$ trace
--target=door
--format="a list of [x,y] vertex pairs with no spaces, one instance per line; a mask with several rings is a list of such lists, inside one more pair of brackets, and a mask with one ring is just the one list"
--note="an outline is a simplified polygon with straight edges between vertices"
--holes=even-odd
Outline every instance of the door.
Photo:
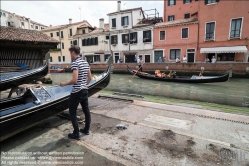
[[190,62],[194,62],[194,53],[188,53],[187,61]]
[[145,55],[145,63],[150,63],[150,55]]
[[160,56],[162,59],[163,55],[163,51],[154,51],[154,63],[157,63],[159,59]]

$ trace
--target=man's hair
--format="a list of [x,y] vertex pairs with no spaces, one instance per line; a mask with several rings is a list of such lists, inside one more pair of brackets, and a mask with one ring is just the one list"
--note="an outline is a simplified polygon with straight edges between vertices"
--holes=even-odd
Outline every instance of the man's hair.
[[70,52],[74,51],[78,56],[80,53],[80,47],[76,46],[71,46],[69,49]]

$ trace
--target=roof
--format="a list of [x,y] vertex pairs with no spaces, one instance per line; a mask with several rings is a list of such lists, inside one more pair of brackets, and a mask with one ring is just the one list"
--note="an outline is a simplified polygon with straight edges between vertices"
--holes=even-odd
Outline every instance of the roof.
[[194,17],[196,18],[181,19],[183,20],[176,20],[167,22],[157,23],[155,26],[155,28],[167,27],[178,26],[192,24],[197,24],[198,22],[198,18]]
[[120,13],[125,12],[138,10],[142,10],[142,7],[137,7],[139,8],[134,8],[123,10],[118,11],[111,13],[110,13],[106,15],[111,15]]
[[[17,14],[6,11],[7,10],[2,10],[2,9],[0,10],[6,13],[14,15],[15,14],[16,17],[21,20],[21,19],[25,18],[24,19],[28,20],[29,18],[24,17],[26,16],[21,16]],[[45,27],[47,27],[47,25],[43,25],[43,24],[36,22],[32,20],[30,20],[31,23]]]
[[109,24],[107,23],[105,24],[104,25],[104,29],[103,30],[105,31],[103,31],[99,28],[97,28],[94,30],[88,33],[84,34],[74,35],[74,37],[88,36],[94,34],[102,33],[105,32],[109,32]]
[[133,26],[134,28],[141,27],[154,25],[152,23],[144,24],[139,23]]
[[89,21],[84,20],[80,22],[77,22],[70,24],[59,25],[55,26],[47,27],[44,29],[40,31],[49,31],[59,29],[61,29],[74,25],[84,24],[82,25],[86,24],[84,25],[87,26],[93,27],[87,22]]
[[0,41],[17,41],[34,42],[51,43],[59,43],[58,41],[45,34],[44,34],[40,31],[32,30],[17,28],[9,27],[5,26],[1,26],[0,29]]

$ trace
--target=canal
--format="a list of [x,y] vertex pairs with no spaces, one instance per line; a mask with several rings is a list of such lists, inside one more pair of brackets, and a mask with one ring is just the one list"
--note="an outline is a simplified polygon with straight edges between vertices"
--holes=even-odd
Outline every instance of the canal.
[[[229,81],[221,83],[211,83],[199,84],[177,83],[173,83],[157,81],[142,79],[135,76],[132,79],[132,75],[124,74],[112,74],[111,81],[107,88],[105,90],[117,92],[130,93],[134,94],[147,95],[160,96],[172,98],[188,100],[205,102],[236,106],[245,107],[249,107],[249,79],[243,79],[231,78]],[[62,81],[69,81],[73,75],[70,73],[51,73],[51,78],[53,81],[53,85],[58,85]],[[96,73],[91,75],[97,75]]]

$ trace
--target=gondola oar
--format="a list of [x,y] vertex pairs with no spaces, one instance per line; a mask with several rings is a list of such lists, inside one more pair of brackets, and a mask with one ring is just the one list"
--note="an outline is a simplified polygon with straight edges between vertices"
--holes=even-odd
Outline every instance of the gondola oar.
[[138,72],[142,67],[144,63],[145,64],[144,62],[139,69],[137,71],[131,78],[129,81],[130,82],[131,82],[133,78]]

